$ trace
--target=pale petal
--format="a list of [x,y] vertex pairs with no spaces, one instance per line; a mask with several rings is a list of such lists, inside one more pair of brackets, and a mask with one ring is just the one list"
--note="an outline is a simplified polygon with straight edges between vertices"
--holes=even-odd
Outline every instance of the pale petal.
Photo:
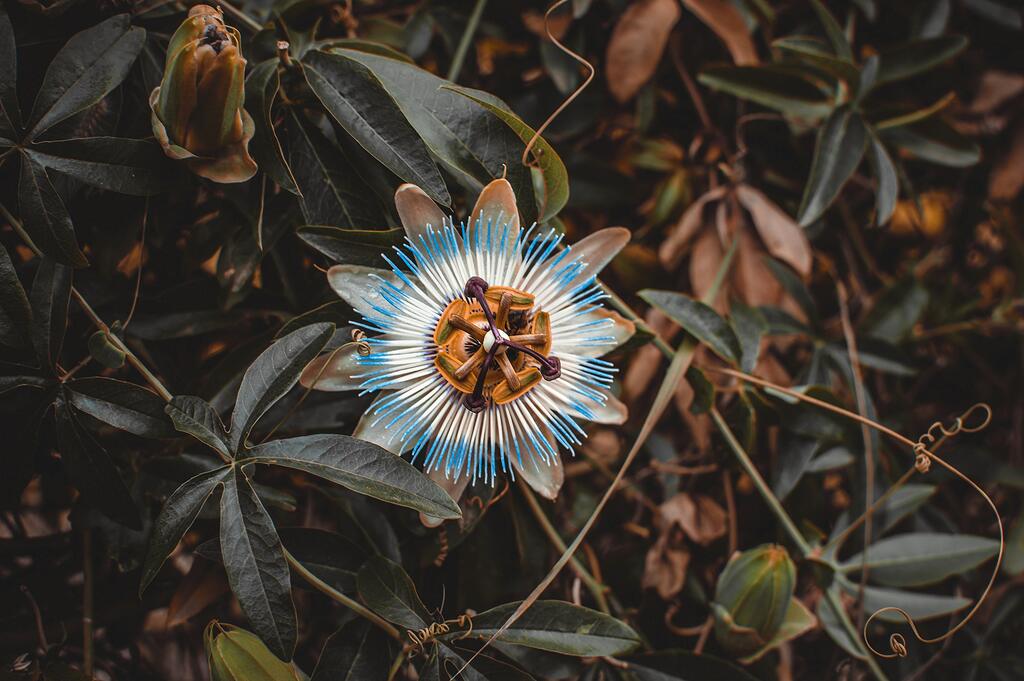
[[570,246],[570,255],[586,264],[585,268],[570,282],[564,287],[570,289],[591,277],[596,277],[604,268],[625,246],[631,239],[631,232],[623,227],[610,227],[598,231],[586,237]]
[[358,363],[360,343],[348,343],[335,350],[323,353],[311,362],[303,371],[300,377],[300,384],[304,387],[324,391],[348,391],[358,389],[363,379],[353,377],[367,372],[367,367]]
[[380,312],[374,309],[374,305],[386,309],[393,309],[381,293],[381,282],[374,277],[380,277],[401,291],[406,285],[393,271],[358,265],[345,264],[332,266],[327,273],[328,282],[335,292],[355,310],[366,318],[380,318]]
[[567,333],[559,333],[559,326],[564,322],[553,322],[552,334],[554,339],[552,350],[556,354],[562,353],[595,358],[608,354],[627,341],[635,334],[636,328],[634,323],[612,310],[599,307],[578,315],[574,315],[568,322],[574,326],[583,326],[593,322],[593,326]]
[[419,187],[409,182],[400,186],[395,192],[395,203],[400,219],[408,237],[414,244],[418,243],[420,235],[425,233],[427,226],[431,226],[436,230],[441,230],[445,220],[445,215],[429,196]]
[[593,415],[590,420],[595,423],[614,425],[622,425],[628,418],[628,409],[624,403],[606,391],[602,391],[608,400],[603,404],[587,404]]
[[[437,468],[432,468],[426,475],[439,486],[457,503],[461,498],[472,477],[466,474],[456,475],[449,477],[445,476],[444,466]],[[444,519],[438,518],[420,513],[420,520],[423,525],[429,528],[437,527],[443,523]]]
[[[538,457],[524,456],[522,466],[513,453],[508,458],[515,470],[516,474],[522,477],[533,490],[545,498],[552,500],[556,499],[564,480],[564,469],[557,455],[550,458],[547,463]],[[548,434],[547,438],[553,450],[557,451],[558,444],[554,437]]]
[[741,184],[736,187],[736,194],[739,201],[750,214],[755,227],[770,254],[776,258],[789,264],[804,277],[810,274],[812,263],[812,253],[809,241],[803,229],[791,217],[759,191],[747,185]]
[[509,224],[511,241],[518,237],[520,221],[515,194],[511,184],[506,180],[501,178],[491,181],[481,192],[470,216],[474,222],[481,217],[484,225],[493,220],[495,225]]
[[391,393],[381,392],[360,419],[353,433],[353,437],[378,445],[397,455],[401,455],[404,450],[402,444],[397,437],[391,438],[397,433],[386,426],[391,419],[379,418],[373,414],[375,406]]

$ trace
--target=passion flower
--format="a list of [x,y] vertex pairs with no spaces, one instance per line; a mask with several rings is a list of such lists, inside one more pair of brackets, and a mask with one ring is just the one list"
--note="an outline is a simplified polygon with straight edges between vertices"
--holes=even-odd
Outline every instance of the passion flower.
[[245,60],[241,52],[240,37],[237,29],[225,25],[221,11],[207,5],[195,5],[169,41],[162,83],[150,95],[152,129],[167,156],[185,162],[193,173],[214,181],[224,183],[246,181],[255,174],[257,167],[248,152],[248,144],[254,133],[254,123],[243,107],[244,99]]
[[303,384],[326,390],[356,390],[379,393],[353,434],[423,462],[424,469],[457,500],[470,480],[493,482],[500,473],[519,474],[543,496],[554,499],[562,483],[559,450],[572,451],[586,435],[578,421],[618,424],[626,420],[626,407],[608,391],[616,368],[601,358],[633,334],[635,325],[600,305],[605,295],[594,278],[630,239],[624,228],[606,228],[569,247],[554,230],[522,229],[511,184],[499,178],[484,189],[468,221],[456,226],[417,186],[407,184],[397,189],[396,204],[406,232],[406,243],[385,259],[391,270],[340,264],[328,270],[328,280],[336,292],[364,318],[356,323],[372,335],[334,353],[325,354],[304,371]]

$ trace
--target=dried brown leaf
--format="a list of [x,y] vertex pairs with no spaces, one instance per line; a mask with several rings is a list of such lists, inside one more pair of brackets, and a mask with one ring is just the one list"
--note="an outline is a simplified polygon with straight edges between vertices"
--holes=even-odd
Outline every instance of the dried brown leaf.
[[644,572],[642,582],[643,588],[654,588],[662,599],[671,599],[681,591],[685,583],[685,579],[690,558],[690,554],[686,547],[670,541],[670,535],[674,534],[671,530],[662,534],[659,539],[648,551],[646,555]]
[[717,34],[725,44],[731,55],[734,62],[739,65],[754,65],[758,63],[757,52],[744,19],[734,4],[728,0],[683,0],[683,4]]
[[1019,123],[1013,133],[1013,138],[1008,151],[993,169],[989,177],[988,194],[991,199],[1001,201],[1010,201],[1016,197],[1024,186],[1024,123]]
[[661,60],[670,32],[679,19],[681,11],[677,0],[640,0],[631,4],[618,20],[608,45],[606,60],[606,73],[609,89],[614,98],[621,103],[630,100],[654,74]]
[[725,510],[711,498],[703,495],[692,495],[685,493],[679,493],[662,504],[659,509],[662,520],[667,526],[678,525],[691,541],[703,545],[707,545],[726,534],[727,528],[727,515]]
[[772,256],[788,264],[805,278],[810,274],[813,256],[810,244],[804,231],[794,220],[760,191],[748,185],[739,184],[735,191],[738,200],[750,214],[752,221],[768,251]]
[[709,219],[705,214],[704,208],[709,202],[721,199],[726,194],[726,187],[722,186],[711,190],[694,201],[684,212],[676,224],[671,227],[666,238],[659,249],[659,258],[664,266],[668,269],[672,269],[678,266],[682,259],[689,244],[705,225],[709,223]]

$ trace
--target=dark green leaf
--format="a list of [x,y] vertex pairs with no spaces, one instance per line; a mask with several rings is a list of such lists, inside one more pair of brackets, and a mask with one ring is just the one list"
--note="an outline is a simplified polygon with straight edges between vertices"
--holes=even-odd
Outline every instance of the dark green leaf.
[[21,122],[20,108],[18,100],[17,87],[17,53],[14,33],[5,5],[0,4],[0,64],[5,65],[0,74],[0,134],[12,137],[17,137]]
[[[541,174],[543,193],[538,199],[540,210],[538,221],[547,221],[559,213],[569,200],[569,179],[565,165],[554,149],[543,137],[537,137],[531,150],[531,156],[536,164],[537,171]],[[470,99],[486,109],[507,124],[521,139],[524,146],[534,139],[535,131],[501,103],[479,97],[479,92],[471,89],[453,86],[447,88]]]
[[325,643],[309,681],[386,681],[391,664],[390,640],[380,630],[364,620],[352,620],[332,634]]
[[317,356],[334,332],[334,324],[314,324],[297,330],[276,341],[256,359],[244,374],[239,390],[231,420],[230,443],[233,452],[237,452],[242,446],[249,432],[258,419],[297,382],[303,368]]
[[232,469],[228,467],[223,467],[198,474],[181,484],[167,499],[155,521],[150,535],[147,553],[144,561],[139,591],[140,596],[156,576],[168,556],[191,526],[209,498],[231,473]]
[[313,528],[300,527],[282,528],[279,534],[286,549],[306,568],[323,581],[342,593],[353,593],[356,588],[356,576],[367,556],[366,550],[347,537],[337,533]]
[[778,463],[772,484],[773,491],[780,500],[784,500],[792,491],[808,469],[813,456],[819,448],[819,442],[815,439],[786,432],[780,440]]
[[[481,186],[494,179],[505,176],[512,185],[516,195],[522,223],[527,226],[538,219],[531,172],[520,163],[523,144],[519,136],[493,115],[465,97],[446,88],[451,83],[407,62],[361,51],[338,49],[336,53],[357,61],[370,69],[394,100],[435,157],[464,184]],[[501,102],[483,91],[473,91],[474,96],[492,103]]]
[[90,185],[119,193],[140,196],[147,196],[166,191],[171,178],[171,168],[169,162],[158,145],[152,141],[109,137],[84,138],[35,143],[28,151],[29,155],[44,167],[64,173]]
[[[947,534],[922,532],[897,535],[880,540],[869,547],[866,555],[870,579],[874,582],[888,586],[911,587],[933,584],[952,576],[960,574],[980,565],[995,555],[999,549],[999,541],[990,538],[960,534]],[[841,570],[847,573],[860,571],[863,554],[857,554],[844,561]]]
[[239,467],[235,467],[232,474],[225,477],[221,505],[220,546],[230,586],[252,627],[272,652],[283,660],[290,660],[295,648],[297,635],[296,612],[291,596],[290,574],[281,543],[271,519],[247,477]]
[[872,133],[868,150],[868,158],[871,163],[877,183],[875,208],[876,216],[876,223],[880,226],[887,223],[895,210],[899,187],[895,165],[884,146],[876,136]]
[[835,110],[829,117],[819,132],[810,174],[799,213],[798,220],[801,226],[806,226],[818,219],[838,196],[843,186],[856,169],[864,154],[867,132],[867,128],[859,113],[846,105]]
[[698,414],[706,413],[714,405],[715,391],[714,385],[706,378],[705,373],[696,367],[691,365],[687,370],[685,376],[691,387],[694,393],[694,398],[690,408],[691,413]]
[[44,389],[55,379],[48,379],[42,376],[30,375],[5,375],[0,377],[0,395],[19,388],[26,387],[40,389]]
[[72,223],[63,201],[54,188],[43,166],[23,151],[18,191],[20,216],[26,231],[38,248],[45,254],[67,265],[78,267],[88,266],[88,261],[78,247]]
[[39,366],[43,370],[55,375],[59,360],[66,330],[70,295],[72,284],[72,270],[48,258],[41,258],[31,290],[31,301],[32,317],[31,336]]
[[357,581],[359,594],[365,603],[376,613],[394,624],[410,629],[418,629],[426,627],[433,621],[429,613],[417,594],[415,586],[409,576],[400,565],[380,556],[372,556],[358,573]]
[[816,85],[793,71],[770,66],[743,66],[723,65],[707,67],[698,76],[699,81],[710,88],[792,115],[809,119],[818,119],[827,116],[832,109],[832,105],[828,98]]
[[245,104],[254,122],[255,132],[250,144],[252,155],[259,167],[281,187],[293,193],[298,193],[298,186],[286,159],[274,125],[273,106],[280,88],[280,82],[278,70],[280,62],[276,57],[261,62],[252,69],[246,80],[245,87]]
[[757,681],[748,672],[728,661],[709,655],[680,650],[665,650],[652,654],[625,658],[628,668],[621,673],[625,681]]
[[318,225],[305,225],[298,228],[296,232],[301,239],[337,263],[379,266],[384,262],[380,254],[403,242],[406,230],[399,228],[385,230],[357,230]]
[[773,41],[772,46],[791,54],[797,58],[823,70],[835,77],[843,80],[852,85],[857,84],[860,78],[860,74],[857,68],[849,61],[838,57],[824,44],[819,39],[805,36],[788,36]]
[[80,492],[84,501],[119,523],[134,529],[141,529],[138,511],[127,488],[109,455],[95,439],[79,422],[71,407],[59,399],[57,410],[57,440],[62,459],[69,473],[69,477],[73,484]]
[[826,35],[833,47],[837,56],[847,61],[852,61],[853,55],[850,44],[842,28],[825,5],[819,0],[810,0],[812,8],[817,15],[825,30]]
[[861,327],[866,335],[895,344],[905,339],[920,319],[927,307],[930,297],[928,291],[916,277],[909,275],[898,280],[883,292],[862,322]]
[[119,14],[72,37],[58,53],[48,67],[34,104],[29,124],[32,128],[30,134],[33,139],[52,126],[98,102],[119,84],[128,73],[145,42],[145,29],[130,26],[130,14]]
[[910,78],[931,69],[961,52],[967,47],[969,41],[966,37],[957,35],[944,35],[937,37],[904,43],[895,48],[881,51],[879,55],[880,62],[877,80],[879,84]]
[[13,263],[5,247],[0,243],[0,343],[18,347],[24,346],[30,335],[29,327],[31,320],[31,310],[28,298],[22,286]]
[[158,438],[174,437],[176,433],[164,410],[165,401],[150,390],[128,382],[102,377],[75,379],[68,384],[70,401],[78,410],[117,428],[143,437]]
[[933,117],[910,125],[890,128],[880,131],[881,138],[885,141],[909,152],[920,159],[943,165],[954,167],[966,167],[977,163],[980,157],[980,150],[978,145],[961,135],[938,117]]
[[200,441],[223,454],[228,455],[231,450],[228,441],[228,436],[220,417],[211,405],[201,398],[193,396],[179,395],[174,397],[164,408],[176,429],[181,432],[191,435]]
[[288,467],[305,471],[336,483],[354,491],[386,502],[408,507],[437,518],[455,518],[462,517],[458,507],[446,492],[404,459],[377,445],[348,436],[324,434],[272,441],[252,448],[245,453],[246,460]]
[[[766,256],[763,260],[777,280],[796,302],[814,328],[819,328],[820,320],[814,299],[806,285],[796,274],[793,270],[780,262]],[[781,310],[773,308],[761,308],[761,312],[769,323],[770,328],[781,326],[789,327],[788,331],[780,331],[784,333],[791,331],[800,332],[808,332],[805,326]]]
[[[863,589],[864,595],[863,606],[864,612],[873,612],[881,608],[893,606],[901,608],[917,621],[945,616],[964,609],[972,603],[970,599],[959,596],[951,596],[922,593],[886,588],[868,586]],[[857,596],[859,586],[842,577],[837,577],[837,582],[844,591],[851,596]],[[903,623],[904,619],[899,613],[888,611],[879,615],[878,620]]]
[[732,301],[730,308],[730,321],[741,350],[740,369],[745,372],[752,373],[758,361],[762,336],[768,331],[768,324],[761,312],[738,301]]
[[643,290],[638,293],[641,298],[665,314],[698,340],[706,345],[715,353],[732,364],[738,364],[741,353],[740,344],[729,324],[710,307],[683,294],[670,291],[652,290]]
[[341,150],[320,131],[290,108],[287,119],[288,160],[301,194],[299,201],[305,220],[310,223],[358,228],[376,227],[384,222],[371,191],[354,171],[351,162]]
[[338,52],[330,53],[311,51],[303,59],[303,70],[308,84],[330,114],[361,146],[401,179],[418,185],[435,201],[447,206],[451,204],[451,197],[439,172],[427,148],[394,100],[374,74],[365,65]]
[[[628,625],[608,615],[584,607],[561,601],[549,600],[538,600],[515,622],[502,635],[502,641],[563,654],[586,657],[619,655],[631,651],[640,644],[639,635]],[[519,603],[508,603],[483,612],[473,618],[472,636],[485,639],[496,633],[517,607]],[[462,634],[452,634],[452,638]]]

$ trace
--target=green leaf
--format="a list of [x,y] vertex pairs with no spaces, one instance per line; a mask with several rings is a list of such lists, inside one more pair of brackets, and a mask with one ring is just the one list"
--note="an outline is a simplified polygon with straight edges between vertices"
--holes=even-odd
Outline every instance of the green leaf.
[[30,301],[32,313],[31,338],[40,369],[52,375],[56,374],[66,330],[70,295],[72,284],[72,270],[67,267],[48,258],[41,258],[32,286]]
[[132,383],[105,377],[78,378],[66,384],[69,389],[69,400],[78,410],[117,428],[143,437],[156,438],[172,438],[177,434],[164,410],[165,401],[150,390]]
[[867,135],[867,128],[859,113],[846,105],[835,110],[829,117],[819,132],[810,174],[800,208],[798,221],[801,226],[806,226],[818,219],[834,201],[849,178],[857,168],[864,154]]
[[250,144],[251,152],[259,167],[281,187],[292,193],[299,193],[298,186],[286,159],[274,123],[273,106],[280,90],[280,80],[278,70],[280,60],[275,57],[260,63],[253,68],[246,79],[245,86],[245,106],[254,122],[255,132]]
[[740,367],[743,372],[752,373],[758,361],[761,341],[768,328],[768,324],[761,312],[738,301],[732,301],[730,308],[730,322],[741,349],[740,358]]
[[862,331],[868,336],[894,344],[898,343],[907,337],[920,319],[928,305],[930,297],[928,291],[912,273],[898,280],[883,291],[861,324]]
[[375,227],[384,222],[372,192],[353,170],[352,164],[344,152],[340,149],[319,130],[293,109],[288,108],[286,133],[288,146],[287,162],[292,170],[301,195],[299,201],[304,219],[310,223],[358,228]]
[[[816,608],[816,614],[823,628],[832,640],[850,655],[857,659],[865,659],[860,647],[860,640],[851,637],[826,598],[821,598],[818,602]],[[841,601],[839,588],[834,585],[828,589],[834,594],[837,602]]]
[[220,546],[230,586],[251,626],[273,653],[283,660],[291,660],[297,637],[296,611],[291,597],[290,574],[281,543],[271,518],[254,490],[250,481],[240,467],[233,467],[232,473],[224,478],[224,489],[221,499]]
[[[610,616],[594,610],[566,602],[553,600],[538,600],[500,636],[503,642],[569,655],[584,657],[610,656],[624,654],[638,647],[641,642],[638,634],[626,624]],[[481,613],[473,618],[472,636],[485,639],[496,633],[501,626],[516,609],[520,603],[515,602],[501,605]],[[464,634],[457,632],[447,638],[456,638]]]
[[259,445],[245,452],[246,461],[282,466],[305,471],[341,485],[356,492],[390,503],[410,508],[437,518],[458,518],[462,516],[457,505],[445,491],[404,459],[375,444],[344,435],[325,434],[304,436],[273,441]]
[[124,80],[145,42],[145,29],[130,26],[130,14],[119,14],[72,37],[57,54],[48,67],[34,104],[29,124],[31,131],[28,136],[33,139],[52,126],[97,103]]
[[172,552],[194,521],[209,498],[231,473],[232,469],[228,467],[223,467],[200,473],[184,482],[168,497],[154,523],[150,534],[148,548],[143,564],[139,593],[140,597],[159,572],[168,555]]
[[811,0],[811,6],[817,15],[825,30],[826,35],[833,47],[837,56],[844,60],[852,62],[853,56],[852,49],[842,28],[824,4],[819,0]]
[[[504,123],[499,125],[492,114],[467,98],[447,88],[451,83],[409,63],[387,57],[349,49],[337,49],[332,52],[359,62],[370,69],[401,109],[407,119],[436,158],[465,185],[476,188],[505,175],[516,193],[522,223],[527,226],[538,219],[532,174],[519,162],[524,145],[520,138]],[[501,101],[482,91],[473,91],[474,96],[496,104]]]
[[[869,586],[863,589],[864,595],[863,608],[865,612],[870,613],[885,607],[898,607],[904,610],[915,620],[923,620],[946,616],[959,611],[971,605],[971,599],[959,596],[946,596]],[[859,586],[838,575],[836,581],[848,595],[856,597]],[[897,613],[888,611],[878,615],[879,620],[891,622],[903,623],[904,619]]]
[[229,455],[231,451],[226,430],[218,414],[210,404],[201,398],[193,396],[179,395],[173,397],[171,401],[165,405],[164,409],[170,418],[175,428],[179,431],[190,435],[224,455]]
[[310,87],[332,117],[367,151],[402,180],[418,185],[436,202],[449,206],[452,201],[444,182],[426,146],[394,100],[371,70],[361,63],[339,52],[329,53],[310,51],[303,59],[303,72]]
[[880,61],[877,84],[897,81],[915,76],[927,71],[958,54],[966,48],[969,42],[966,37],[957,35],[945,35],[937,37],[903,43],[895,48],[881,51],[879,55]]
[[700,82],[714,90],[723,92],[793,116],[814,120],[827,116],[832,109],[832,104],[826,95],[813,83],[793,70],[772,66],[743,66],[721,65],[707,67],[697,76]]
[[5,65],[0,74],[0,134],[11,137],[16,137],[21,125],[21,117],[17,91],[17,53],[14,33],[5,5],[0,4],[0,64]]
[[629,666],[623,678],[629,681],[756,681],[756,677],[730,662],[707,654],[696,654],[690,651],[668,649],[645,655],[623,658]]
[[880,226],[888,223],[895,209],[899,190],[896,168],[885,147],[873,132],[872,132],[868,149],[868,158],[871,164],[877,182],[875,208],[876,216],[876,224]]
[[231,421],[230,444],[232,452],[238,452],[256,421],[279,399],[295,385],[304,367],[316,357],[330,339],[334,331],[334,324],[321,323],[303,327],[276,341],[256,359],[246,371],[239,388]]
[[793,55],[798,59],[819,68],[851,85],[856,85],[860,78],[860,72],[851,62],[838,57],[817,38],[802,36],[788,36],[774,40],[772,46]]
[[[542,137],[538,137],[531,150],[531,155],[541,175],[543,194],[538,198],[540,208],[538,221],[544,222],[558,214],[569,200],[569,179],[565,165],[552,146]],[[446,87],[470,99],[486,109],[503,121],[516,133],[526,146],[533,138],[536,132],[500,102],[497,103],[477,96],[478,91],[456,86]]]
[[349,538],[337,533],[313,528],[299,527],[281,528],[279,534],[286,549],[306,568],[326,583],[342,593],[354,593],[356,588],[356,577],[359,569],[366,560],[367,551]]
[[69,175],[82,182],[103,189],[136,196],[149,196],[166,191],[171,177],[171,165],[159,146],[151,141],[110,137],[91,137],[35,143],[28,150],[28,154],[42,166]]
[[333,633],[325,642],[310,681],[386,681],[391,665],[391,642],[380,629],[372,626],[366,620],[352,620]]
[[[807,286],[793,270],[780,262],[766,256],[764,261],[776,279],[794,300],[806,316],[812,327],[819,328],[821,323],[816,304]],[[788,328],[778,332],[785,333],[791,332],[804,333],[810,331],[802,324],[781,310],[774,308],[761,308],[761,312],[769,323],[769,329],[780,324]]]
[[758,651],[740,660],[743,664],[749,664],[759,659],[766,653],[814,628],[817,624],[817,619],[801,601],[794,597],[791,599],[781,626],[772,638]]
[[715,392],[715,387],[706,377],[703,371],[694,366],[690,366],[686,372],[685,377],[694,393],[694,398],[689,411],[694,414],[702,414],[708,412],[714,404]]
[[[976,567],[995,555],[999,548],[999,542],[990,538],[960,534],[920,533],[896,535],[880,540],[867,549],[867,562],[870,580],[887,586],[910,587],[933,584]],[[862,553],[845,560],[840,569],[847,574],[861,569]]]
[[408,575],[401,566],[381,556],[372,556],[358,572],[357,581],[359,594],[371,610],[394,624],[410,629],[426,628],[433,620],[418,595],[414,584]]
[[719,356],[734,365],[738,363],[741,352],[740,344],[729,324],[710,307],[683,294],[670,291],[654,290],[649,289],[638,292],[641,298],[668,316],[699,341],[705,344]]
[[380,266],[383,262],[381,255],[393,246],[402,244],[406,233],[401,227],[384,230],[364,230],[348,229],[319,225],[303,225],[296,230],[297,236],[305,242],[325,255],[336,263],[372,266]]
[[810,462],[820,446],[817,439],[802,436],[786,431],[780,439],[777,467],[773,471],[772,490],[780,500],[784,500],[793,490],[808,470]]
[[20,216],[26,231],[34,243],[44,254],[72,267],[85,267],[89,262],[78,247],[72,223],[63,201],[54,188],[44,168],[33,158],[23,151],[18,191]]
[[973,165],[980,159],[980,149],[977,144],[963,136],[938,117],[932,117],[922,121],[904,126],[888,128],[879,132],[883,141],[909,152],[920,159],[952,167],[965,167]]
[[31,310],[29,301],[6,248],[0,243],[0,343],[16,347],[23,347],[30,336]]
[[72,483],[80,492],[84,501],[117,522],[132,529],[141,529],[139,514],[128,489],[108,453],[79,422],[72,408],[67,405],[63,398],[58,398],[56,413],[58,447]]

